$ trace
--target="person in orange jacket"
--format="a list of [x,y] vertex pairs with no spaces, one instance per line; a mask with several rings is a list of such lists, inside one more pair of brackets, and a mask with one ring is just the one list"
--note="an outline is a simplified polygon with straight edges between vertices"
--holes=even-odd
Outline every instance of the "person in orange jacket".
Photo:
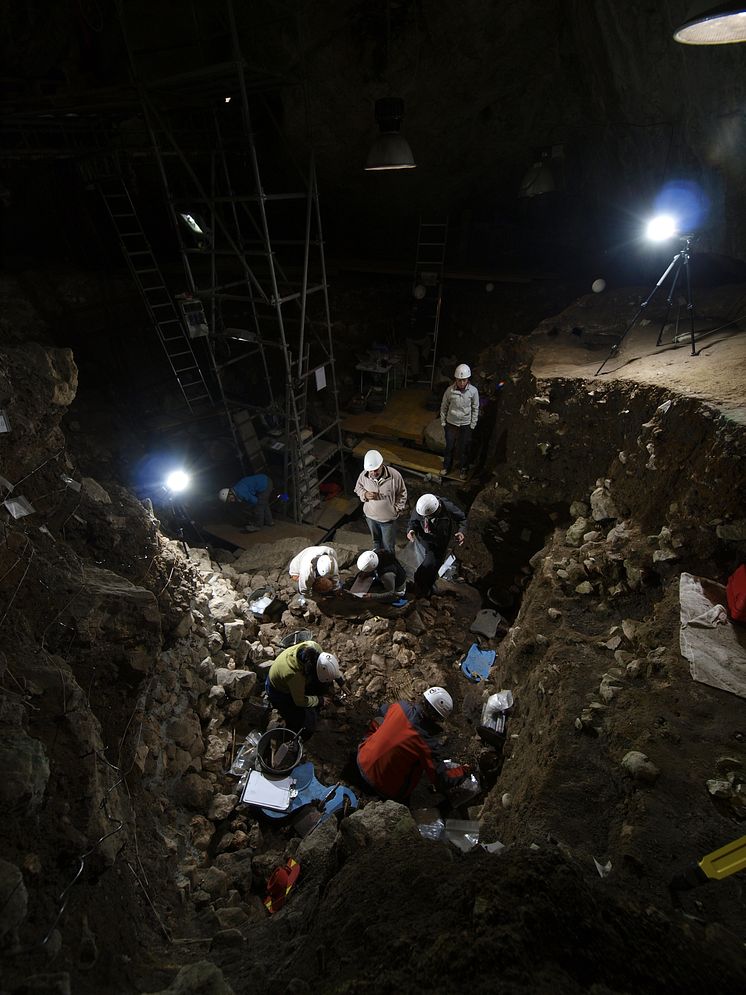
[[437,737],[441,730],[441,724],[453,712],[453,699],[443,687],[430,687],[424,692],[421,701],[414,703],[402,700],[382,707],[379,718],[373,720],[371,733],[360,744],[357,754],[357,766],[364,783],[372,792],[384,798],[407,803],[424,773],[431,784],[445,793],[458,786],[471,772],[467,765],[447,765],[443,748]]

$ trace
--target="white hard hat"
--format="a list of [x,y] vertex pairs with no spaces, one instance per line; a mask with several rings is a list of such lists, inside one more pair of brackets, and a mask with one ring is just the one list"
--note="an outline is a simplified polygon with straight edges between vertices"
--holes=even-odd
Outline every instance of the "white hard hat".
[[333,567],[333,562],[331,556],[327,554],[323,554],[318,557],[316,564],[316,572],[319,577],[325,577],[332,573]]
[[437,686],[428,688],[423,695],[425,700],[443,719],[447,719],[451,714],[453,710],[453,700],[450,694],[444,688]]
[[357,560],[357,567],[359,571],[366,572],[374,571],[378,566],[379,562],[379,558],[376,552],[368,550],[360,554]]
[[364,457],[364,468],[366,471],[375,470],[381,467],[384,461],[381,453],[376,450],[369,450]]
[[438,509],[440,505],[439,499],[435,495],[430,493],[425,493],[417,501],[415,506],[417,514],[426,517],[433,515]]
[[459,364],[456,368],[453,376],[457,379],[469,379],[471,376],[471,371],[470,367],[466,364]]
[[320,652],[316,666],[316,671],[318,679],[323,683],[329,683],[341,676],[341,674],[337,657],[328,652]]
[[218,492],[218,496],[219,500],[223,502],[227,502],[230,492],[230,488],[223,488]]

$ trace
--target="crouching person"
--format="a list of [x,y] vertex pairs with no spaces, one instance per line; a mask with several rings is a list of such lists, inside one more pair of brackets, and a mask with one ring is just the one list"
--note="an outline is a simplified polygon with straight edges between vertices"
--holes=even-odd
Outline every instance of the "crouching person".
[[288,648],[278,655],[269,670],[265,687],[270,704],[280,713],[286,726],[296,732],[301,732],[303,740],[308,740],[316,728],[319,710],[325,695],[331,695],[333,682],[342,680],[338,660],[332,653],[322,651],[320,644],[309,640]]
[[335,552],[331,546],[312,546],[303,550],[294,557],[289,564],[288,571],[291,579],[297,580],[299,594],[303,600],[309,596],[329,593],[339,588],[339,569]]
[[359,746],[357,754],[357,766],[364,782],[372,792],[384,798],[407,804],[424,773],[433,786],[445,793],[458,786],[470,773],[468,765],[448,766],[445,762],[445,752],[438,738],[443,721],[449,718],[453,709],[453,699],[443,687],[429,687],[417,703],[402,700],[383,706],[377,718],[371,724],[372,730]]
[[384,603],[393,603],[406,597],[406,573],[403,567],[396,559],[394,554],[385,550],[381,550],[377,553],[373,551],[365,551],[358,558],[357,562],[358,576],[370,577],[372,581],[369,591],[363,595],[363,599],[371,599]]

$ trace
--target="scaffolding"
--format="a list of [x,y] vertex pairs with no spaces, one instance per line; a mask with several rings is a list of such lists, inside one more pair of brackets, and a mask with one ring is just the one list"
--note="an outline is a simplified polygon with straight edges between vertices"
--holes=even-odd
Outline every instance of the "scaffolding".
[[[285,189],[289,158],[282,163],[267,100],[284,81],[251,68],[244,57],[232,0],[211,7],[201,7],[201,15],[211,19],[209,32],[197,17],[180,22],[191,24],[192,37],[183,46],[190,68],[162,77],[153,74],[163,66],[158,50],[138,44],[142,23],[128,24],[126,3],[117,4],[131,75],[129,85],[87,97],[85,119],[79,119],[57,98],[55,115],[42,117],[26,106],[10,120],[10,155],[44,158],[53,155],[77,159],[84,167],[87,181],[101,194],[123,253],[190,415],[202,417],[207,410],[223,412],[244,472],[268,471],[289,497],[291,518],[312,523],[320,512],[322,483],[334,477],[346,482],[318,184],[312,156],[292,192]],[[154,165],[183,268],[183,278],[164,274],[141,217],[131,178]],[[205,40],[228,57],[218,62],[201,62]],[[314,405],[312,392],[326,391],[329,403]],[[278,190],[265,185],[265,178],[281,176]],[[107,108],[116,118],[116,126],[107,125]],[[72,141],[64,120],[75,125]],[[170,38],[169,57],[178,48]]]
[[[437,363],[438,338],[442,308],[444,272],[448,230],[448,218],[423,220],[422,214],[419,220],[416,254],[412,286],[413,305],[411,315],[412,331],[405,380],[405,384],[413,383],[426,384],[433,387]],[[411,363],[409,357],[414,348],[417,362]]]

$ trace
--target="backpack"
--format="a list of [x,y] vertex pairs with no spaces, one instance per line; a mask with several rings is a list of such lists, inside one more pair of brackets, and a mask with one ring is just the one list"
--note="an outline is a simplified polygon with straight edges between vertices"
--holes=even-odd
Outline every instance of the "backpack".
[[729,614],[732,620],[738,622],[746,623],[746,564],[741,564],[731,575],[728,580],[726,589]]

